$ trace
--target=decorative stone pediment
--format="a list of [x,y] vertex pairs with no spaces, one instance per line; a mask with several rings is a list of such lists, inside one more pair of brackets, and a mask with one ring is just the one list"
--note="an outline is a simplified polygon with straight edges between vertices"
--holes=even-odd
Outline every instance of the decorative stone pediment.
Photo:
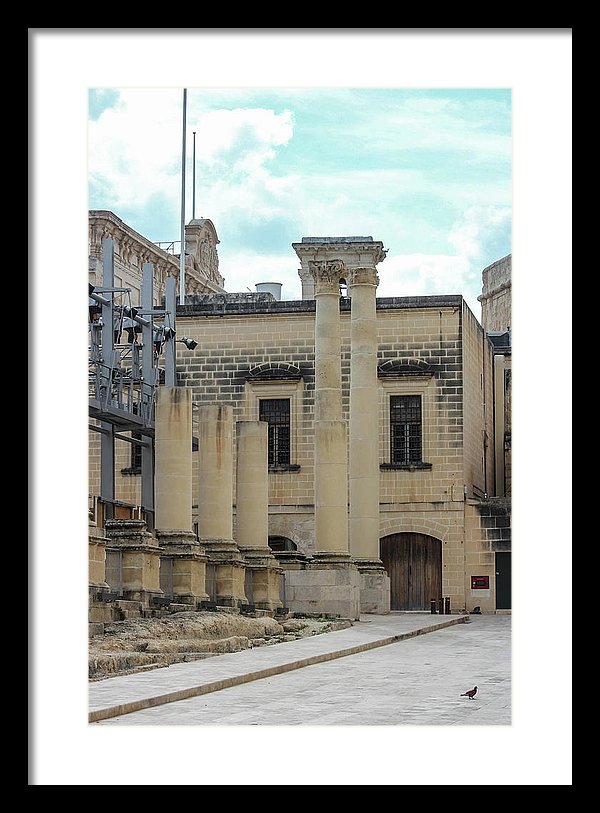
[[403,358],[401,359],[392,359],[384,362],[378,365],[378,375],[383,377],[390,376],[424,376],[429,377],[434,374],[434,368],[427,362],[418,358]]
[[302,376],[300,369],[296,366],[292,364],[283,362],[277,363],[266,362],[249,369],[248,380],[256,381],[267,380],[299,380]]
[[214,224],[209,219],[201,218],[192,220],[185,228],[187,262],[191,262],[194,271],[198,272],[209,280],[221,286],[224,281],[218,270],[219,262],[217,248],[219,241]]

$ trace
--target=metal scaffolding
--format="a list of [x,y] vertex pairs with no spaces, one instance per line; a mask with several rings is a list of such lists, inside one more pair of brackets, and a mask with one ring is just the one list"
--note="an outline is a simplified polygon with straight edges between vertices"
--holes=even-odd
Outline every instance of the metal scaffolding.
[[[154,527],[154,417],[156,388],[162,383],[167,386],[175,386],[175,354],[176,278],[167,277],[164,308],[153,308],[154,267],[152,263],[144,263],[140,308],[132,307],[129,301],[130,288],[114,287],[114,240],[105,237],[102,241],[103,259],[103,283],[101,287],[89,285],[89,417],[99,424],[90,423],[90,429],[101,434],[100,500],[104,503],[106,519],[114,517],[115,493],[115,439],[141,445],[141,500],[149,530]],[[125,436],[122,432],[136,432],[136,437]],[[121,343],[124,333],[128,341]],[[161,357],[164,361],[164,369],[160,365]]]

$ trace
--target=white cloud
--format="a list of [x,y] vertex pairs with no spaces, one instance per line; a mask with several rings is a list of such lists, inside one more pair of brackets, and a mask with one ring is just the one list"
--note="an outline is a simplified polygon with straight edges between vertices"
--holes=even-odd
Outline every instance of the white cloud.
[[[161,194],[177,202],[180,196],[181,157],[182,95],[177,90],[121,90],[118,104],[104,111],[97,120],[89,122],[89,174],[91,182],[102,186],[111,202],[111,209],[144,207],[154,195]],[[248,206],[259,204],[256,189],[260,186],[267,195],[279,195],[278,188],[286,183],[272,179],[263,167],[275,154],[275,149],[288,143],[293,134],[293,117],[289,111],[278,114],[271,110],[259,108],[238,110],[216,110],[195,116],[188,114],[186,121],[187,142],[186,163],[191,170],[193,139],[192,133],[196,129],[196,159],[213,187],[217,186],[212,196],[218,201],[225,191],[226,198],[206,216],[215,217],[227,204],[227,197],[246,197]],[[191,184],[191,171],[187,177]],[[243,192],[240,184],[243,178]]]
[[268,282],[277,282],[282,283],[282,300],[294,300],[301,299],[301,283],[298,274],[300,263],[291,246],[289,254],[278,256],[265,256],[250,252],[226,253],[219,252],[219,271],[225,278],[225,289],[229,292],[255,292],[257,283]]
[[509,227],[511,216],[511,210],[507,207],[481,206],[467,208],[461,222],[455,224],[448,237],[449,242],[455,247],[460,255],[471,260],[478,260],[482,255],[482,247],[484,243],[492,241],[498,233]]
[[[470,207],[452,226],[447,236],[447,243],[455,248],[455,253],[430,253],[418,252],[403,254],[389,251],[384,262],[378,266],[380,281],[377,293],[378,297],[423,296],[438,294],[461,294],[477,318],[481,318],[481,306],[477,299],[482,287],[481,273],[486,264],[500,258],[501,254],[486,258],[486,245],[493,244],[496,234],[509,227],[511,211],[506,207]],[[228,292],[254,290],[256,282],[282,282],[282,299],[301,299],[301,285],[298,275],[299,263],[290,245],[290,254],[266,257],[250,251],[234,253],[220,250],[220,271],[225,277],[225,286]],[[311,231],[311,236],[341,235],[350,233],[336,228],[333,220],[328,220],[324,225],[334,225],[332,229],[322,228],[317,234]],[[377,233],[373,233],[374,240],[380,239]],[[362,232],[367,237],[370,233],[368,229]],[[307,232],[297,237],[309,236]]]
[[238,108],[231,110],[219,109],[193,116],[188,121],[190,131],[197,130],[196,147],[197,162],[209,164],[224,163],[231,169],[250,172],[260,167],[275,155],[274,147],[287,144],[293,135],[293,116],[289,110],[277,115],[273,110],[261,108]]
[[462,293],[460,281],[469,269],[468,261],[464,257],[451,255],[415,253],[404,255],[387,255],[385,262],[378,267],[380,282],[378,289],[378,296],[405,296]]
[[[287,109],[279,113],[265,107],[203,110],[193,93],[187,119],[189,168],[192,156],[192,132],[196,131],[197,193],[196,214],[213,219],[222,242],[219,248],[221,270],[227,291],[252,290],[258,281],[283,282],[283,299],[299,299],[301,288],[297,274],[298,262],[291,246],[285,255],[281,244],[293,233],[290,243],[305,236],[370,235],[391,250],[381,270],[380,296],[426,295],[436,293],[462,293],[478,317],[482,266],[502,256],[489,256],[490,249],[510,227],[510,186],[499,180],[474,181],[429,172],[424,168],[339,168],[328,173],[274,175],[271,160],[292,141],[295,115]],[[182,93],[176,90],[133,89],[120,91],[118,102],[89,124],[89,178],[102,184],[108,204],[104,208],[142,211],[155,195],[172,203],[169,221],[166,203],[159,208],[163,221],[159,235],[147,234],[150,239],[175,239],[173,214],[178,210],[180,195]],[[464,110],[448,99],[407,99],[399,111],[382,110],[383,122],[362,137],[360,126],[352,136],[367,149],[384,146],[396,149],[430,146],[467,149],[478,154],[510,155],[507,137],[485,134],[480,123],[498,113],[495,107],[482,111],[481,120],[468,121]],[[278,231],[277,247],[266,247],[267,231]],[[442,126],[431,127],[431,115],[441,116]],[[328,138],[345,138],[335,130],[327,130]],[[449,227],[443,223],[453,211],[455,219]],[[188,217],[191,217],[191,193],[188,197]],[[347,130],[348,124],[341,120],[339,127]],[[192,179],[188,171],[188,191]]]
[[511,211],[506,207],[470,207],[452,227],[448,235],[448,243],[456,249],[455,254],[427,254],[423,253],[401,254],[388,254],[383,264],[379,266],[380,283],[377,296],[401,296],[443,294],[462,294],[477,319],[481,318],[481,306],[476,297],[481,293],[482,282],[481,273],[487,263],[500,258],[500,254],[491,258],[486,256],[498,235],[509,227]]

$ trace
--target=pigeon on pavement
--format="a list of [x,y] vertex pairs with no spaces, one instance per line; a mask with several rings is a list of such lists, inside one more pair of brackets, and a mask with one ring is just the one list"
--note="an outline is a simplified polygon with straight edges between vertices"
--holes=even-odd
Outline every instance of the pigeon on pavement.
[[477,691],[477,686],[474,687],[474,688],[460,695],[461,696],[466,696],[470,698],[468,699],[474,699],[474,697]]

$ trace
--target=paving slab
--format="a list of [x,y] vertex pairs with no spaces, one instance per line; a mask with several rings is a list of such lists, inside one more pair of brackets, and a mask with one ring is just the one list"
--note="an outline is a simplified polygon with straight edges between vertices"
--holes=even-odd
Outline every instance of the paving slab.
[[372,650],[471,621],[468,615],[451,615],[443,616],[424,613],[391,613],[387,615],[364,615],[349,628],[290,641],[217,656],[193,662],[175,664],[145,672],[96,681],[89,684],[89,722],[95,723],[226,689],[310,666]]

